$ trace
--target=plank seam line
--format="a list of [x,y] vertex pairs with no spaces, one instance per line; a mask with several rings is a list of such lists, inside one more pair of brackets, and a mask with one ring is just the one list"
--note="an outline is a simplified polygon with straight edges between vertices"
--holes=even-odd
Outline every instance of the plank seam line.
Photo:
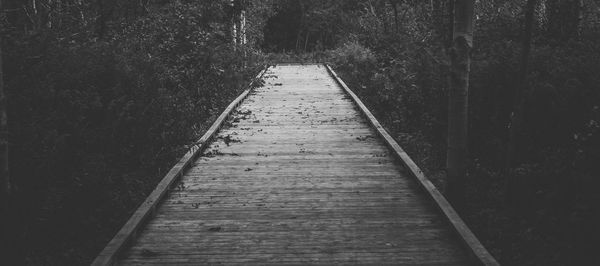
[[256,82],[261,79],[270,66],[265,66],[249,84],[243,92],[235,99],[234,99],[206,132],[169,171],[146,199],[136,210],[125,224],[110,241],[95,259],[92,263],[93,266],[113,265],[118,256],[136,236],[147,220],[153,216],[158,205],[168,193],[167,192],[177,180],[183,176],[193,162],[210,143],[213,138],[219,131],[228,117],[243,101],[250,93],[253,89]]
[[455,233],[457,233],[462,243],[467,249],[472,260],[479,265],[500,265],[481,243],[464,222],[448,201],[430,181],[416,164],[400,146],[389,134],[367,108],[358,97],[343,81],[329,65],[325,64],[326,69],[330,75],[334,79],[353,100],[370,123],[384,140],[390,149],[391,148],[404,165],[417,180],[420,187],[426,191],[428,196],[434,201],[437,208],[442,212],[444,217],[451,225]]

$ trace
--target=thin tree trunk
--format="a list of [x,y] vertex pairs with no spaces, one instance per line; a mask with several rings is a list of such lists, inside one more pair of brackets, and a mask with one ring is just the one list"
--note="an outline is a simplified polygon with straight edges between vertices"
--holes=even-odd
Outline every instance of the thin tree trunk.
[[300,32],[299,30],[296,36],[296,40],[295,49],[296,53],[298,52],[299,48],[299,43],[301,34],[301,30]]
[[[79,16],[81,20],[81,22],[83,26],[87,26],[87,20],[85,19],[84,12],[84,8],[82,0],[78,0],[78,6]],[[58,16],[61,17],[63,16]]]
[[230,32],[231,42],[233,46],[234,52],[237,48],[236,47],[237,42],[236,15],[235,7],[236,9],[235,0],[230,0],[231,13],[230,16],[229,22]]
[[[240,22],[241,44],[241,45],[245,45],[247,43],[246,28],[246,11],[243,9],[242,8],[240,15],[241,15]],[[244,8],[246,7],[241,7]]]
[[241,11],[242,9],[241,4],[242,6],[241,0],[236,0],[234,4],[235,16],[236,38],[235,42],[237,46],[241,45],[242,41],[242,20],[241,22],[242,17],[242,13]]
[[52,15],[53,13],[52,6],[54,6],[52,2],[52,0],[48,0],[45,6],[44,7],[45,10],[44,15],[44,27],[48,29],[52,29]]
[[36,0],[32,0],[32,4],[33,18],[34,23],[33,27],[34,31],[40,30],[41,21],[39,13],[37,1]]
[[455,208],[461,210],[464,206],[465,200],[464,189],[466,173],[467,145],[468,112],[468,96],[470,65],[470,52],[472,48],[474,9],[474,0],[456,0],[454,12],[454,29],[452,45],[450,56],[452,70],[449,94],[448,127],[447,171],[448,183],[447,194]]
[[305,36],[304,51],[305,52],[307,52],[307,46],[309,38],[310,31],[307,31]]
[[[246,12],[245,7],[246,9],[246,3],[242,1],[242,5],[241,7],[242,9],[240,13],[240,24],[241,44],[243,46],[245,46],[247,42],[246,29]],[[244,49],[243,50],[242,70],[246,68],[247,51],[248,50]]]
[[[511,114],[509,127],[509,137],[507,145],[505,169],[508,173],[518,160],[518,158],[516,158],[518,143],[520,139],[519,135],[522,129],[523,112],[525,101],[525,92],[528,87],[527,80],[529,56],[530,55],[532,31],[534,19],[534,13],[537,2],[537,0],[528,0],[525,12],[525,21],[522,40],[522,49],[518,85],[513,96],[513,111]],[[513,176],[510,173],[506,184],[506,198],[509,204],[513,204],[518,195],[515,195],[516,183]]]
[[304,1],[300,0],[298,0],[298,1],[300,8],[301,15],[300,20],[300,25],[299,25],[296,37],[296,42],[295,49],[296,53],[298,53],[300,48],[300,41],[302,30],[304,26],[305,12]]

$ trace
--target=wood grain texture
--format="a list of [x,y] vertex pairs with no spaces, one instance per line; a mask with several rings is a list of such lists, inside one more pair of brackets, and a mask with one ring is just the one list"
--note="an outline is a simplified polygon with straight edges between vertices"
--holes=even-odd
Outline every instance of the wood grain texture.
[[463,265],[469,264],[468,254],[436,205],[404,166],[397,162],[387,143],[362,115],[359,107],[322,65],[286,65],[269,68],[264,77],[266,85],[251,92],[224,124],[223,128],[170,191],[132,245],[120,257],[118,263],[124,265],[154,264],[213,265]]

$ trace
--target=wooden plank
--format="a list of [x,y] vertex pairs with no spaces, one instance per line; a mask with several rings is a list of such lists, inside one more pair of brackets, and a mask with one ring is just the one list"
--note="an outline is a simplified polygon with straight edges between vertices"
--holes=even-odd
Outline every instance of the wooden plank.
[[120,264],[276,264],[280,265],[309,264],[374,264],[378,265],[410,263],[417,264],[464,265],[466,257],[454,234],[432,203],[419,188],[415,180],[404,176],[405,169],[393,159],[384,141],[362,115],[352,100],[320,64],[306,66],[269,68],[264,76],[265,86],[254,90],[224,124],[226,128],[218,133],[207,148],[169,193],[136,241],[120,260]]
[[231,113],[247,96],[253,88],[253,84],[265,74],[266,68],[259,72],[255,79],[251,81],[247,88],[227,107],[208,130],[197,142],[170,170],[146,199],[138,208],[122,228],[117,233],[113,238],[95,259],[91,264],[95,266],[114,264],[116,257],[135,236],[141,228],[144,222],[152,215],[159,203],[176,180],[181,177],[184,172],[204,149],[208,146],[209,142],[218,131]]
[[469,251],[474,261],[479,264],[484,265],[500,265],[481,243],[464,222],[446,199],[429,180],[422,171],[416,164],[400,146],[387,132],[358,97],[339,77],[329,65],[326,65],[327,70],[336,81],[352,98],[359,107],[361,111],[367,118],[370,123],[377,131],[380,135],[417,180],[422,187],[434,201],[442,212]]

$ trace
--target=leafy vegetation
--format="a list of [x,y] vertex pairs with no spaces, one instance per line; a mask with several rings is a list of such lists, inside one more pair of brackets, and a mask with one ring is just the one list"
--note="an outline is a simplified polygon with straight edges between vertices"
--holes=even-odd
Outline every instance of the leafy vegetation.
[[[26,263],[37,265],[77,265],[89,263],[185,150],[241,91],[260,66],[256,53],[249,48],[234,49],[228,37],[228,4],[221,2],[176,1],[172,3],[151,5],[143,16],[123,18],[115,17],[108,21],[109,27],[101,38],[83,25],[65,25],[39,28],[23,33],[15,26],[5,38],[5,72],[8,95],[11,138],[11,173],[23,232],[21,245],[26,248]],[[57,13],[63,20],[72,19],[71,14]]]
[[[446,148],[447,144],[449,52],[452,32],[451,1],[379,0],[327,0],[235,1],[209,1],[41,0],[27,1],[5,0],[2,21],[2,60],[10,133],[10,170],[17,221],[12,225],[21,241],[14,245],[28,264],[76,265],[89,263],[183,152],[239,92],[264,61],[329,61],[441,190],[446,187]],[[592,249],[600,219],[599,201],[600,121],[600,7],[594,0],[493,0],[475,2],[476,22],[469,99],[469,156],[465,207],[460,210],[467,223],[501,263],[508,265],[584,265],[598,260]],[[513,164],[507,163],[510,117],[519,101],[524,102]],[[527,3],[534,3],[531,46],[527,67],[523,69]],[[239,15],[238,4],[246,11],[246,45],[232,37],[233,17]],[[515,97],[518,88],[524,88],[521,97]]]
[[[500,262],[507,265],[588,265],[598,259],[591,249],[598,231],[594,227],[600,220],[600,211],[597,207],[600,169],[597,164],[600,147],[598,129],[600,60],[599,31],[597,3],[590,1],[564,1],[554,0],[536,1],[528,70],[525,74],[523,124],[518,133],[516,165],[506,170],[506,158],[510,121],[516,89],[522,87],[521,70],[526,0],[508,1],[478,1],[476,5],[476,24],[470,84],[469,113],[469,155],[466,195],[468,204],[460,211],[469,225]],[[322,40],[305,38],[305,34],[298,34],[299,42],[308,44],[295,47],[292,42],[264,45],[288,51],[309,52],[316,56],[316,60],[331,62],[351,88],[357,92],[377,117],[442,190],[446,187],[445,171],[448,111],[448,81],[449,61],[446,56],[452,27],[448,3],[444,1],[304,1],[301,9],[292,0],[286,12],[293,10],[299,14],[295,16],[286,13],[286,17],[299,18],[300,22],[288,22],[287,31],[306,33],[328,32],[326,46],[317,45]],[[512,198],[507,195],[507,181],[511,177],[514,181]],[[320,21],[317,28],[302,19],[310,16],[306,21]]]

